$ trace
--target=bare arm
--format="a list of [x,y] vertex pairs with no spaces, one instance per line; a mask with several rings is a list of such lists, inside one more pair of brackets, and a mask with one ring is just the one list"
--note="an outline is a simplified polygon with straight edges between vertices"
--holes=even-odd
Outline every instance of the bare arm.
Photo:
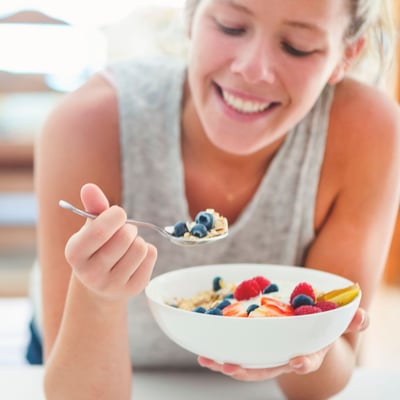
[[[45,392],[50,399],[90,398],[103,399],[130,399],[131,373],[127,328],[126,302],[128,297],[140,291],[141,287],[132,285],[128,288],[121,283],[121,278],[127,281],[132,274],[143,266],[147,274],[141,278],[144,283],[150,275],[156,252],[153,248],[142,241],[133,227],[126,227],[124,223],[126,216],[119,207],[108,208],[108,201],[92,187],[86,188],[82,196],[89,211],[99,213],[106,210],[100,217],[85,224],[81,218],[59,208],[58,201],[64,199],[76,204],[81,202],[79,195],[82,185],[90,181],[100,186],[113,204],[120,204],[120,191],[119,146],[116,101],[112,88],[100,78],[94,78],[76,93],[69,95],[50,116],[37,143],[35,159],[35,182],[39,206],[38,248],[42,275],[45,364]],[[116,262],[111,256],[117,252],[122,261],[114,271],[123,271],[118,278],[112,281],[110,272]],[[113,243],[124,243],[125,248],[112,248]],[[68,263],[65,255],[67,241],[69,248],[67,252]]]
[[[400,114],[398,109],[385,99],[370,99],[372,93],[368,93],[364,109],[348,109],[348,114],[341,114],[332,124],[333,134],[328,143],[330,147],[322,176],[330,176],[329,182],[337,181],[339,189],[326,217],[321,223],[317,237],[309,252],[306,262],[307,267],[325,270],[345,276],[354,281],[359,283],[363,291],[361,307],[368,310],[376,289],[381,279],[399,205],[400,137]],[[310,374],[302,375],[302,371],[307,371],[307,364],[295,374],[283,375],[279,379],[281,386],[289,398],[300,399],[326,398],[343,388],[350,378],[357,360],[359,339],[358,333],[344,335],[328,352],[320,369]],[[338,96],[339,104],[342,96],[348,96],[347,91],[341,91]],[[324,194],[319,194],[322,203]]]

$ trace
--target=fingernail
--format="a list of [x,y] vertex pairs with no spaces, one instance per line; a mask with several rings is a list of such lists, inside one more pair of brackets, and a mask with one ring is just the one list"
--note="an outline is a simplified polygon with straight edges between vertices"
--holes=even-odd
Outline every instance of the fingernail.
[[303,367],[303,363],[300,361],[295,362],[291,363],[291,367],[294,369],[301,369]]
[[368,328],[369,324],[369,317],[367,312],[363,311],[362,315],[362,319],[360,327],[361,331],[362,331]]

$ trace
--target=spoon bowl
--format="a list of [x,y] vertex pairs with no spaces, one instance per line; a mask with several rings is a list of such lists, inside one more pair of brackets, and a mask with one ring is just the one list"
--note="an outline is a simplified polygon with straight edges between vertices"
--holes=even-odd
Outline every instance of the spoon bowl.
[[[173,243],[177,245],[184,246],[193,246],[204,245],[212,243],[225,238],[228,236],[228,231],[216,236],[199,238],[193,237],[178,237],[174,235],[174,226],[168,226],[164,227],[164,228],[154,224],[146,222],[131,219],[127,219],[125,223],[133,224],[137,226],[151,229],[157,232],[167,239]],[[95,219],[97,215],[89,213],[78,208],[67,202],[63,200],[59,200],[59,205],[60,207],[71,211],[81,216],[86,218]]]

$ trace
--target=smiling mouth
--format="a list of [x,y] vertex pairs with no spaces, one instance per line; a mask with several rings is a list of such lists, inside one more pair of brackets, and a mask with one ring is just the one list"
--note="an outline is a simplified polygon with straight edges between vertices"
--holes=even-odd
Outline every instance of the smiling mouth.
[[249,100],[245,100],[225,91],[219,86],[215,84],[217,91],[220,95],[224,102],[231,108],[238,112],[249,115],[250,114],[255,114],[262,113],[275,107],[280,103],[276,102],[260,102]]

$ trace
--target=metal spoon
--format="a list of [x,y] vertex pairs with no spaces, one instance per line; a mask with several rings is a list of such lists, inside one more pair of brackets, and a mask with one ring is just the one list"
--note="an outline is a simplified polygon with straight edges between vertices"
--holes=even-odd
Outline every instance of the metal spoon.
[[[164,228],[147,222],[139,221],[131,219],[127,219],[125,223],[130,223],[135,225],[139,227],[143,227],[151,229],[157,232],[169,240],[173,243],[178,245],[185,246],[202,245],[209,244],[222,239],[228,236],[228,231],[218,236],[198,238],[194,237],[187,238],[183,237],[178,237],[173,234],[174,230],[174,226],[167,226]],[[81,216],[86,218],[95,219],[97,216],[94,214],[89,213],[78,208],[63,200],[59,200],[59,206],[65,209],[67,209]]]

